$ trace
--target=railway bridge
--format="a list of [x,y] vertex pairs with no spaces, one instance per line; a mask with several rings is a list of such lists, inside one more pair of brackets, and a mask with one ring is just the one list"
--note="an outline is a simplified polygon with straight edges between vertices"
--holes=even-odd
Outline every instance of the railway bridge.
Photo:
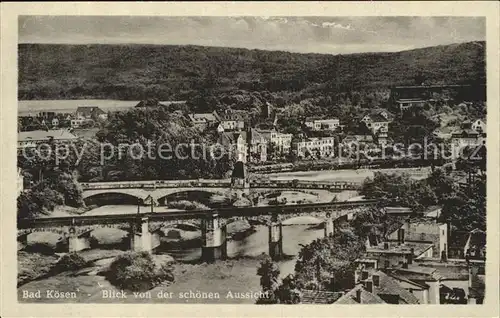
[[72,252],[90,248],[90,237],[93,230],[100,227],[109,227],[118,228],[128,231],[130,240],[130,249],[136,251],[152,251],[161,244],[162,227],[179,224],[183,224],[197,227],[199,223],[202,236],[202,260],[209,262],[227,258],[227,225],[239,219],[253,219],[264,220],[269,229],[269,255],[276,260],[283,256],[283,236],[282,227],[285,220],[300,216],[313,216],[325,223],[325,236],[330,236],[334,234],[336,226],[344,220],[350,220],[358,211],[377,204],[377,200],[365,200],[363,201],[339,202],[292,205],[282,205],[259,207],[252,207],[228,208],[174,212],[108,215],[43,218],[35,219],[23,219],[18,221],[18,241],[22,244],[28,244],[28,234],[39,231],[59,233],[68,243],[68,250]]

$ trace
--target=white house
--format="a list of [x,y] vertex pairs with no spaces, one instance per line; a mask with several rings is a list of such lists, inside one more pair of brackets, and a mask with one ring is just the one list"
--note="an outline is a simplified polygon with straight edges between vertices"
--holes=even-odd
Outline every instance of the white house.
[[339,119],[335,118],[327,119],[322,119],[310,117],[305,119],[305,126],[315,131],[326,130],[334,131],[340,126],[340,122]]
[[62,143],[74,141],[79,138],[66,130],[59,129],[57,130],[46,130],[24,131],[18,133],[18,148],[23,148],[36,147],[40,143],[47,142],[51,140],[57,143]]
[[480,119],[476,119],[478,120],[473,121],[471,125],[471,128],[477,132],[480,133],[485,133],[486,131],[486,123]]
[[317,157],[325,157],[330,156],[334,154],[335,142],[335,137],[324,137],[322,138],[310,138],[306,139],[296,142],[293,146],[297,153],[297,156],[302,157],[314,156]]
[[377,134],[379,132],[386,133],[389,127],[389,123],[392,122],[393,116],[388,111],[381,109],[377,109],[379,110],[374,110],[364,116],[361,120],[372,132],[373,134]]

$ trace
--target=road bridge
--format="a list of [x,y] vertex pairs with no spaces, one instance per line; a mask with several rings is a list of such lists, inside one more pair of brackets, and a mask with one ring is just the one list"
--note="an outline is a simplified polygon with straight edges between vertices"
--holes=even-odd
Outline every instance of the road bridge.
[[336,224],[343,220],[348,220],[361,210],[377,204],[376,200],[322,203],[293,205],[281,205],[261,207],[244,207],[157,213],[81,216],[28,219],[18,220],[18,240],[23,245],[28,244],[28,235],[33,232],[41,231],[58,233],[68,240],[68,248],[70,252],[77,251],[90,248],[90,232],[99,227],[110,227],[122,229],[129,232],[130,248],[136,251],[150,251],[159,246],[163,235],[162,227],[178,224],[192,225],[201,223],[202,241],[202,260],[212,262],[218,259],[225,259],[227,255],[226,245],[227,241],[227,235],[226,226],[237,219],[254,219],[265,220],[269,228],[269,253],[273,259],[279,259],[283,256],[282,243],[282,222],[290,218],[307,215],[317,217],[325,222],[325,236],[330,236],[334,233]]
[[226,195],[236,193],[241,193],[250,194],[270,190],[318,191],[339,192],[345,190],[354,190],[359,189],[360,183],[339,181],[306,181],[294,179],[295,180],[251,180],[243,187],[234,187],[230,179],[210,180],[203,180],[171,180],[133,181],[82,183],[83,193],[83,198],[87,200],[97,196],[108,194],[118,194],[133,197],[144,202],[147,197],[156,205],[166,205],[168,196],[179,193],[195,191],[213,194]]

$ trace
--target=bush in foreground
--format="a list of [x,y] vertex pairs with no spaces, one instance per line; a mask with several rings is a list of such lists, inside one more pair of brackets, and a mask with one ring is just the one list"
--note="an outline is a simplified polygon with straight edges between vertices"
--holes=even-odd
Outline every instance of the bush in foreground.
[[174,281],[172,270],[169,264],[165,264],[158,266],[155,262],[151,254],[147,252],[142,252],[138,253],[134,252],[130,252],[119,256],[112,262],[106,275],[109,282],[119,288],[134,291],[145,291],[151,289],[165,281]]
[[88,266],[88,262],[80,255],[76,253],[72,252],[64,255],[61,258],[55,265],[53,269],[53,271],[60,272],[76,270],[78,270]]

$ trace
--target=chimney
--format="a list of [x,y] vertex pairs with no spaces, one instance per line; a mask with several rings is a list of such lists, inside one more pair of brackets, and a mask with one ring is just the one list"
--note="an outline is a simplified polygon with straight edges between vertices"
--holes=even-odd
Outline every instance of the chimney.
[[361,303],[361,292],[362,292],[361,288],[358,288],[356,291],[356,301],[359,303]]
[[368,277],[368,271],[362,271],[362,275],[361,279],[364,280],[366,280]]
[[414,250],[413,246],[410,250],[410,253],[408,259],[408,264],[412,264],[414,255]]
[[399,229],[398,230],[398,244],[404,244],[405,242],[404,237],[405,233],[404,232],[405,230],[401,228]]
[[371,281],[367,281],[365,282],[366,290],[371,293],[373,292],[373,282]]
[[380,283],[380,276],[378,275],[374,275],[372,276],[373,286],[378,287]]

